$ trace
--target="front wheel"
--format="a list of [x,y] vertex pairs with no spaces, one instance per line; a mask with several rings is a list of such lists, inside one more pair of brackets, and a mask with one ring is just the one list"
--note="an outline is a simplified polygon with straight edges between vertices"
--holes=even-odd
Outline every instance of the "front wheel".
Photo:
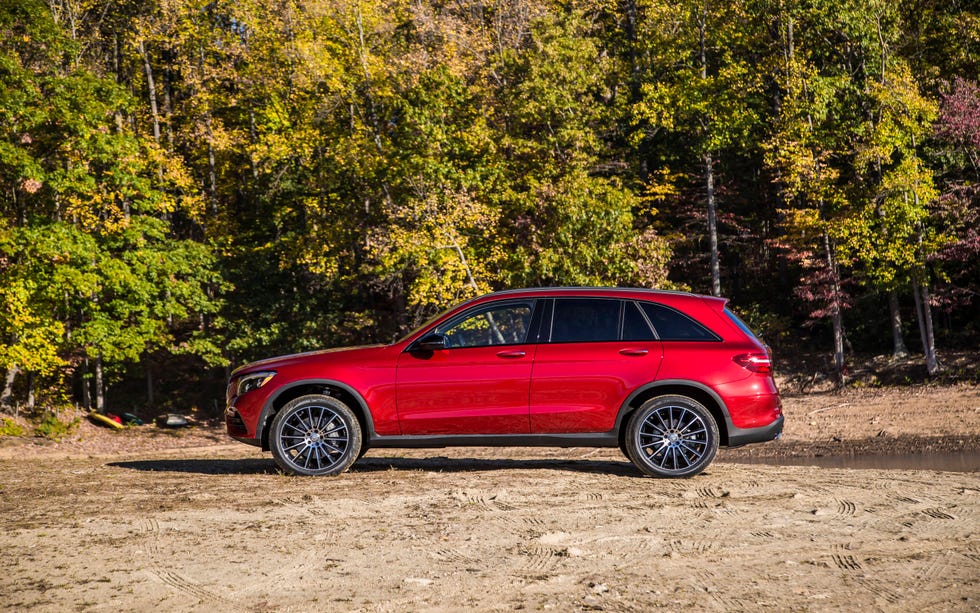
[[706,468],[714,458],[719,445],[719,434],[718,427],[712,415],[703,405],[688,397],[667,395],[654,398],[648,401],[633,413],[629,421],[624,442],[628,458],[642,471],[650,476],[680,478],[694,476]]
[[344,472],[356,460],[361,449],[362,435],[360,425],[354,413],[343,403],[335,398],[322,395],[306,395],[290,401],[278,412],[273,420],[270,433],[270,447],[276,464],[286,472],[307,476],[332,476]]

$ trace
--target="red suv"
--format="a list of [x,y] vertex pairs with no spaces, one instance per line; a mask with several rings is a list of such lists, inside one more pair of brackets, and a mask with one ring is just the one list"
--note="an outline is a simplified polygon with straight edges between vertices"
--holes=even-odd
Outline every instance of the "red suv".
[[284,471],[304,475],[334,475],[344,471],[369,448],[433,448],[451,446],[512,446],[619,447],[640,470],[651,476],[688,477],[700,472],[713,460],[719,445],[734,446],[776,439],[782,431],[783,417],[768,350],[727,307],[724,299],[679,292],[604,288],[557,288],[504,291],[473,299],[442,314],[393,344],[317,351],[254,362],[233,371],[227,391],[226,425],[230,437],[271,451],[276,462]]

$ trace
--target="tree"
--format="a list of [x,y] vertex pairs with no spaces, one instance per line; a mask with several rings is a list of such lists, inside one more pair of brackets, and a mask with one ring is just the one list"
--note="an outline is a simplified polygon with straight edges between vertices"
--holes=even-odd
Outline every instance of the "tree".
[[943,238],[933,235],[926,226],[928,214],[927,205],[937,197],[931,170],[925,166],[918,152],[919,145],[930,131],[937,111],[935,102],[921,95],[908,67],[900,58],[891,57],[888,42],[894,40],[895,17],[888,8],[880,7],[872,15],[878,39],[878,74],[865,80],[865,95],[870,110],[864,137],[855,146],[855,165],[859,172],[871,177],[869,199],[863,208],[864,225],[849,236],[851,253],[863,262],[866,274],[872,285],[889,292],[895,356],[902,353],[901,322],[898,312],[896,294],[898,287],[911,282],[928,374],[934,375],[940,367],[936,357],[930,301],[927,261],[941,244]]
[[[673,62],[669,70],[641,86],[641,99],[634,107],[634,123],[645,126],[651,137],[661,131],[674,136],[688,148],[697,165],[703,193],[709,256],[710,292],[717,296],[721,294],[721,278],[719,253],[717,163],[728,148],[745,146],[759,121],[756,105],[763,88],[759,73],[752,68],[744,49],[751,44],[753,33],[745,4],[741,2],[712,3],[706,0],[692,0],[648,11],[651,18],[640,37],[650,39],[650,46],[665,47],[666,61]],[[662,72],[664,68],[654,65],[651,70]]]
[[781,11],[777,36],[782,54],[782,69],[777,80],[780,86],[779,111],[774,131],[766,144],[766,162],[772,170],[788,207],[782,210],[787,252],[800,262],[804,274],[795,294],[805,303],[812,305],[808,318],[813,321],[829,316],[832,323],[835,371],[838,384],[844,384],[844,351],[845,337],[843,313],[852,303],[841,269],[841,242],[846,241],[855,225],[853,208],[846,193],[842,175],[846,144],[840,137],[853,130],[852,120],[841,107],[851,95],[853,86],[849,75],[839,73],[833,65],[822,69],[815,64],[822,53],[818,47],[806,44],[814,37],[807,29],[817,27],[798,5],[788,5]]
[[[74,44],[53,25],[51,15],[37,2],[22,0],[0,15],[0,27],[27,44],[0,47],[3,135],[0,151],[0,185],[13,197],[2,208],[5,288],[3,295],[14,316],[1,320],[0,337],[11,350],[4,359],[9,390],[18,371],[27,368],[46,375],[65,362],[77,369],[94,360],[96,409],[104,409],[103,362],[109,366],[138,359],[148,348],[167,345],[174,337],[174,321],[215,310],[216,302],[207,294],[206,285],[215,283],[213,260],[206,246],[173,238],[167,219],[180,216],[190,220],[200,213],[200,199],[192,191],[189,175],[165,155],[156,142],[133,132],[119,117],[127,113],[133,101],[114,83],[95,74],[77,60]],[[199,339],[178,348],[217,359],[214,345]],[[28,13],[33,21],[20,21]]]
[[526,48],[507,51],[497,72],[502,76],[494,116],[505,166],[504,189],[497,199],[504,215],[501,231],[507,255],[505,281],[506,285],[577,284],[630,284],[662,287],[666,282],[665,266],[670,251],[665,241],[651,230],[639,231],[636,213],[646,208],[620,177],[604,169],[617,167],[603,158],[603,126],[612,121],[609,75],[616,74],[611,59],[599,50],[593,29],[596,19],[586,10],[574,10],[532,21]]

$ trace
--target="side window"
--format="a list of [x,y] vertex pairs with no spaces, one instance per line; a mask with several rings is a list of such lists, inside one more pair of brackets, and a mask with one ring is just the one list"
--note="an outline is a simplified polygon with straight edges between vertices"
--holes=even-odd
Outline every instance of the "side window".
[[463,319],[448,323],[446,328],[435,330],[448,338],[447,347],[456,348],[520,344],[525,342],[531,320],[533,303],[508,303],[501,305],[493,305],[470,314]]
[[571,342],[583,342],[614,341],[619,339],[619,316],[621,302],[617,300],[589,299],[559,299],[555,300],[551,339],[552,343]]
[[650,341],[657,340],[648,323],[635,302],[626,302],[624,311],[622,340],[627,341]]
[[641,302],[642,308],[653,325],[660,339],[667,341],[716,341],[721,339],[700,324],[683,314],[673,309],[655,303]]

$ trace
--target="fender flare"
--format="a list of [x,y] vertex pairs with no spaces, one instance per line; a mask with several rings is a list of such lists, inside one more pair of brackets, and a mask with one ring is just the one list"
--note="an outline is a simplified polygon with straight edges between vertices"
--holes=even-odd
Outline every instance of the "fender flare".
[[373,420],[367,403],[359,392],[351,386],[340,381],[329,379],[300,379],[281,386],[275,393],[266,400],[256,425],[256,437],[260,442],[262,449],[267,450],[268,444],[265,433],[266,427],[276,412],[275,403],[282,395],[292,389],[302,386],[313,386],[336,387],[351,395],[357,402],[359,406],[350,408],[358,412],[365,422],[366,430],[363,434],[363,438],[366,443],[376,436]]
[[621,432],[624,418],[633,410],[632,403],[639,396],[657,388],[682,386],[695,388],[711,397],[719,409],[725,422],[724,426],[728,434],[738,431],[731,419],[727,406],[718,393],[708,386],[697,381],[680,379],[667,379],[654,381],[637,388],[623,402],[617,415],[614,427],[615,432]]

